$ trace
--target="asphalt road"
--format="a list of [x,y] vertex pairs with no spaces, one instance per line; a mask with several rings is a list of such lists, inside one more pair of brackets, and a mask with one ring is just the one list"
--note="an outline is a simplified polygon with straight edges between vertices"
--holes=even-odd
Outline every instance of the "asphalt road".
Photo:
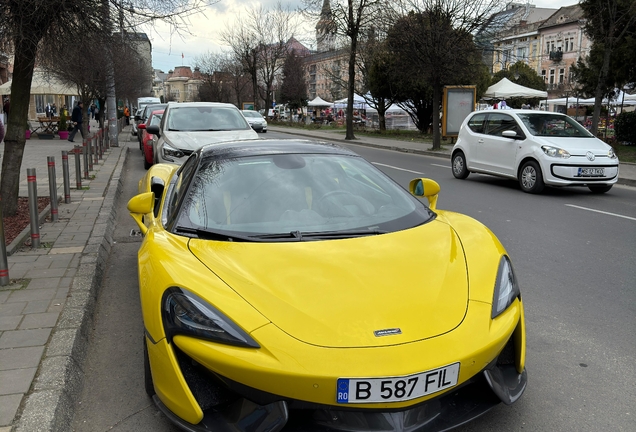
[[[448,160],[351,145],[353,149],[404,186],[414,177],[431,177],[442,186],[437,208],[465,213],[484,223],[499,237],[511,256],[521,287],[526,309],[528,388],[521,400],[511,407],[500,405],[482,417],[456,430],[461,431],[523,430],[546,431],[632,431],[636,422],[636,255],[636,188],[616,186],[606,195],[593,195],[586,189],[549,189],[539,196],[524,194],[514,182],[473,174],[463,182],[452,177]],[[137,182],[144,172],[140,151],[133,149],[123,173],[125,189],[119,204],[116,239],[99,299],[87,362],[84,389],[74,422],[75,431],[177,431],[154,406],[143,390],[142,350],[141,345],[143,329],[137,292],[136,253],[141,238],[129,235],[136,226],[125,210],[126,201],[136,193]],[[287,137],[270,131],[264,138]]]

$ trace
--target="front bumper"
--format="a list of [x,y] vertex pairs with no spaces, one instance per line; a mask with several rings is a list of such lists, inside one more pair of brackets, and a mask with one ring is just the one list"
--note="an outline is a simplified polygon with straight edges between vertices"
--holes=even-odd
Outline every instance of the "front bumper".
[[[544,180],[546,184],[557,186],[568,186],[607,185],[615,184],[618,180],[619,170],[619,163],[607,163],[610,159],[590,162],[584,158],[572,158],[566,163],[560,162],[552,162],[543,166]],[[583,176],[579,175],[579,168],[586,169],[590,168],[595,169],[602,168],[604,172],[604,176]]]
[[[320,362],[309,368],[303,361],[306,357],[300,353],[294,359],[274,345],[266,352],[221,346],[221,352],[210,351],[210,343],[176,335],[173,345],[163,339],[155,344],[149,343],[149,352],[158,405],[176,423],[186,430],[204,430],[222,419],[225,424],[252,424],[246,429],[235,427],[212,430],[289,431],[307,432],[320,431],[360,431],[413,432],[450,429],[481,415],[502,401],[508,404],[515,402],[525,390],[527,380],[525,370],[525,333],[522,303],[518,301],[495,320],[489,320],[490,306],[476,301],[471,307],[480,310],[478,314],[468,314],[461,328],[473,335],[473,341],[466,339],[460,344],[449,335],[422,342],[423,346],[412,344],[387,350],[341,350],[328,361]],[[407,402],[375,404],[336,404],[335,399],[336,376],[355,376],[353,370],[362,376],[372,376],[369,371],[383,365],[384,376],[404,374],[401,366],[412,363],[422,349],[445,354],[433,357],[431,363],[448,362],[449,357],[461,361],[459,385],[445,391]],[[475,334],[490,329],[487,344]],[[323,349],[314,346],[305,356],[314,356]],[[265,326],[258,331],[272,331],[272,326]],[[421,368],[429,368],[428,362],[423,360]],[[255,418],[264,423],[249,423]]]

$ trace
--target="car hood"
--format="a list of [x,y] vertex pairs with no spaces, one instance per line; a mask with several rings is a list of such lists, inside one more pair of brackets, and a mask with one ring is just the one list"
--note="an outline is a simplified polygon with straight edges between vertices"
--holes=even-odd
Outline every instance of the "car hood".
[[[468,302],[468,285],[464,253],[455,231],[448,225],[439,221],[433,221],[419,227],[394,233],[359,238],[335,240],[269,243],[221,242],[192,239],[189,244],[191,252],[220,278],[275,325],[291,336],[306,343],[326,347],[374,347],[401,344],[438,336],[456,328],[464,319]],[[200,292],[214,303],[214,293]],[[240,324],[241,317],[233,317]]]
[[588,151],[592,151],[596,154],[607,154],[611,147],[607,144],[596,138],[592,137],[588,138],[572,137],[536,137],[536,142],[540,145],[548,145],[561,148],[568,151],[571,155],[584,155]]
[[243,140],[258,139],[258,135],[250,128],[245,130],[219,131],[193,131],[189,132],[171,131],[167,131],[163,133],[164,140],[172,147],[182,150],[197,150],[205,145],[228,141]]

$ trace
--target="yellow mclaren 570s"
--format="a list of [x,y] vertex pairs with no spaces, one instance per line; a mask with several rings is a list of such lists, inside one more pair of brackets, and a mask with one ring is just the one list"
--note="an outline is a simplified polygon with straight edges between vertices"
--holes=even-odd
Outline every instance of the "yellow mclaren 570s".
[[411,180],[408,191],[352,151],[333,144],[299,140],[256,140],[209,145],[193,152],[183,165],[154,164],[139,183],[139,194],[128,201],[128,209],[144,235],[138,254],[139,287],[144,326],[145,384],[147,393],[169,419],[186,431],[355,431],[435,431],[451,429],[481,415],[499,403],[513,404],[526,388],[524,311],[519,286],[506,250],[490,230],[470,217],[436,208],[439,185],[427,177]]

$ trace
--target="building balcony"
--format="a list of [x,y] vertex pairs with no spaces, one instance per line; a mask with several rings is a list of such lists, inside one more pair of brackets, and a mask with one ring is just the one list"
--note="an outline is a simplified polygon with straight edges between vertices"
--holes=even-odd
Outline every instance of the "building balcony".
[[561,61],[563,57],[563,52],[560,50],[556,50],[558,51],[551,51],[549,54],[549,59],[555,61]]

